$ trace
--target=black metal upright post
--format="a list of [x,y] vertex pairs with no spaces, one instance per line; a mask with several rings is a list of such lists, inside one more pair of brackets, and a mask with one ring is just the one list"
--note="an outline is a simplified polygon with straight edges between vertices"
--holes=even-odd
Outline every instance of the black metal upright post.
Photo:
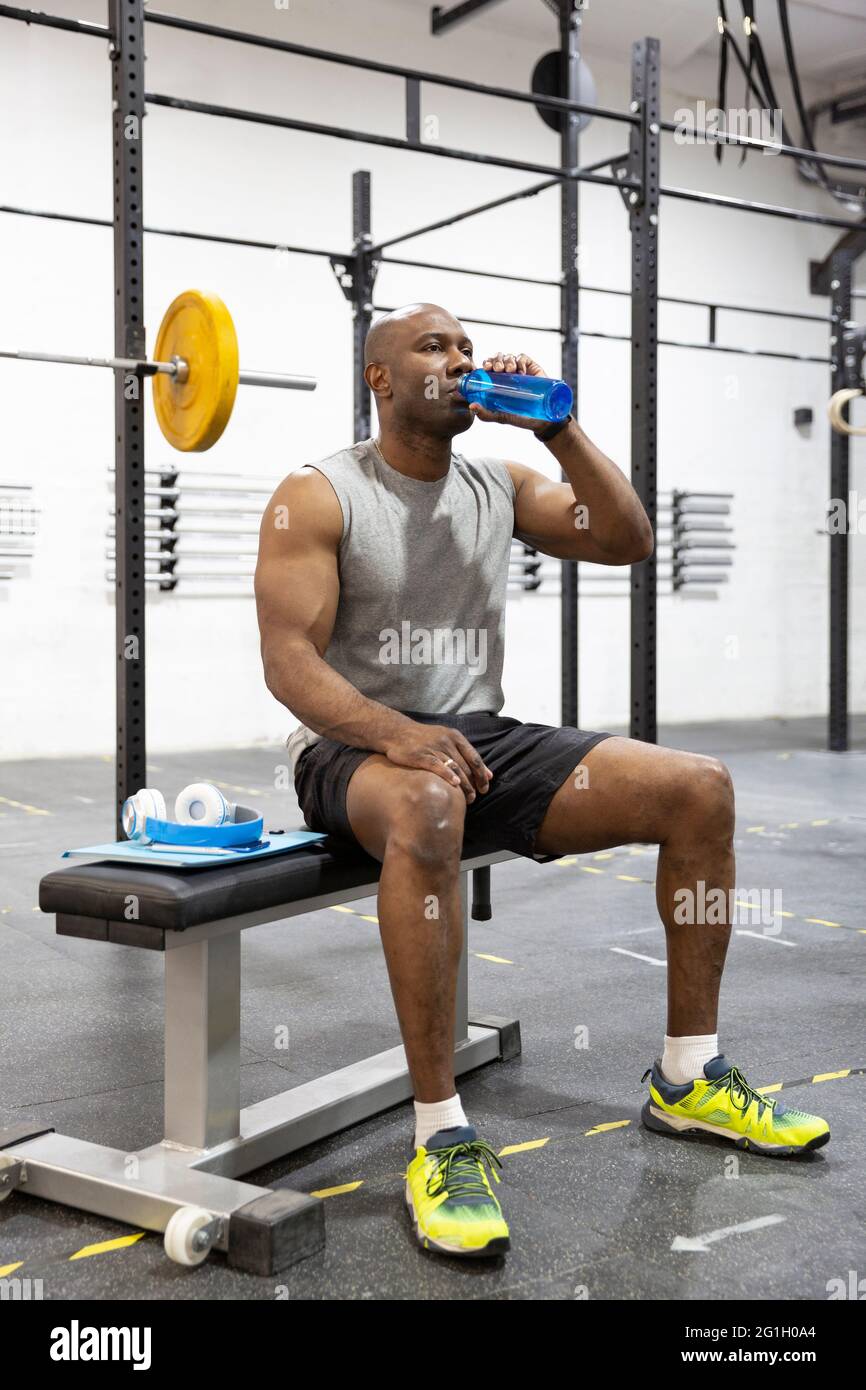
[[[631,481],[646,511],[655,533],[657,509],[657,410],[659,146],[660,116],[659,73],[660,68],[659,41],[646,37],[632,46],[632,109],[641,115],[640,125],[631,127],[628,166],[630,176],[640,179],[641,189],[629,194],[632,253],[631,374]],[[631,567],[631,701],[630,736],[652,743],[657,741],[656,664],[657,571],[655,553],[649,559]]]
[[352,185],[353,217],[353,256],[351,262],[351,277],[350,296],[353,307],[354,439],[357,442],[371,435],[370,393],[364,377],[364,343],[372,318],[375,266],[370,254],[371,245],[370,172],[365,170],[354,171]]
[[[848,570],[849,436],[831,429],[830,462],[830,496],[843,502],[841,514],[847,524],[829,535],[829,701],[828,746],[831,751],[846,751],[849,746],[848,687],[848,646],[849,636],[848,597],[849,589]],[[830,260],[831,326],[831,394],[846,386],[844,334],[852,313],[852,281],[853,257],[847,249],[835,251]]]
[[[562,336],[561,374],[574,393],[576,415],[578,406],[579,292],[578,260],[579,240],[579,186],[577,180],[562,180],[560,187],[561,209],[561,263],[562,273],[560,319]],[[561,567],[561,722],[563,726],[577,727],[579,695],[578,565],[573,561],[563,561]],[[580,50],[581,0],[559,0],[559,17],[561,53],[561,95],[569,100],[578,101]],[[577,168],[579,160],[579,114],[570,110],[561,114],[560,165],[564,168]]]
[[[146,783],[145,654],[144,431],[143,377],[115,373],[115,533],[116,691],[116,833],[122,839],[121,809],[124,799]],[[146,359],[143,311],[143,227],[142,162],[144,103],[144,0],[109,0],[109,23],[113,39],[108,53],[112,62],[114,215],[115,353],[120,358]]]
[[[560,186],[560,217],[562,221],[562,288],[560,292],[559,320],[562,331],[562,378],[569,383],[574,394],[574,413],[577,417],[578,317],[578,222],[578,179],[564,179]],[[577,561],[562,560],[562,597],[560,601],[560,624],[562,631],[560,642],[560,670],[562,674],[562,709],[559,716],[564,727],[577,728],[578,696],[578,648]],[[580,65],[580,16],[581,0],[559,0],[559,31],[562,96],[571,101],[578,101],[578,69]],[[580,124],[580,115],[575,111],[564,111],[560,117],[559,163],[564,168],[577,168]]]

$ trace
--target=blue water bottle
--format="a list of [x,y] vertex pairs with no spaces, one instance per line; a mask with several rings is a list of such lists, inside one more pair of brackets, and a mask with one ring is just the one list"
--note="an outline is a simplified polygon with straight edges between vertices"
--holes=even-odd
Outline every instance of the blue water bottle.
[[488,372],[478,369],[461,376],[457,390],[469,403],[475,402],[491,412],[511,413],[553,423],[565,420],[571,411],[573,403],[573,392],[565,381],[525,374]]

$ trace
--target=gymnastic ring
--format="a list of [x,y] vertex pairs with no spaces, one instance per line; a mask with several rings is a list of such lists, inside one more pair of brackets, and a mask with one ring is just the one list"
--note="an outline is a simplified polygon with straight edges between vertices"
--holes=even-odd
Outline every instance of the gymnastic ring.
[[828,413],[832,427],[836,432],[845,435],[861,436],[866,435],[866,426],[856,427],[850,424],[845,418],[842,412],[845,405],[854,399],[864,394],[860,388],[843,388],[834,393],[828,404]]

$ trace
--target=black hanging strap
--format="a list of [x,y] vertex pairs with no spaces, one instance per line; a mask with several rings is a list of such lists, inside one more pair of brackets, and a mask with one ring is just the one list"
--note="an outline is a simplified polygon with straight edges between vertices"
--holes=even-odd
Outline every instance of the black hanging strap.
[[[727,107],[728,46],[729,40],[728,23],[725,0],[719,0],[719,10],[717,22],[720,36],[717,97],[717,106],[720,111],[726,111]],[[717,142],[715,149],[715,158],[717,162],[721,162],[723,153],[723,146],[722,142]]]
[[[814,151],[816,147],[814,142],[811,122],[805,104],[799,78],[790,27],[787,4],[787,0],[778,0],[779,18],[790,81],[802,128],[801,145]],[[819,181],[827,191],[829,182],[825,168],[819,161],[815,161],[814,166]]]
[[[749,39],[749,51],[748,68],[746,73],[747,87],[752,87],[766,109],[781,111],[761,40],[757,30],[755,14],[756,5],[755,0],[741,0],[743,15],[744,29]],[[787,144],[794,143],[787,128],[782,114],[782,141]],[[744,146],[743,159],[746,151]]]

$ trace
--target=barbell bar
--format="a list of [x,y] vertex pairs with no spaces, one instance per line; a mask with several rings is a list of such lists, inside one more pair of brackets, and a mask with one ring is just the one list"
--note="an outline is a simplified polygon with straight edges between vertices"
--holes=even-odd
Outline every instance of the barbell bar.
[[[13,351],[0,351],[0,357],[14,359],[106,368],[131,372],[140,372],[142,376],[168,375],[183,383],[188,379],[188,363],[179,357],[170,362],[160,362],[121,358],[99,358],[23,350]],[[306,376],[256,371],[239,370],[238,381],[240,385],[254,385],[287,389],[316,390],[317,379]]]
[[203,452],[217,442],[229,422],[239,384],[285,389],[316,390],[317,379],[305,375],[240,370],[237,335],[230,313],[221,298],[210,291],[188,290],[177,296],[167,308],[157,335],[154,360],[108,357],[104,358],[22,350],[0,351],[1,358],[105,368],[153,378],[153,402],[159,428],[172,447],[182,452]]

